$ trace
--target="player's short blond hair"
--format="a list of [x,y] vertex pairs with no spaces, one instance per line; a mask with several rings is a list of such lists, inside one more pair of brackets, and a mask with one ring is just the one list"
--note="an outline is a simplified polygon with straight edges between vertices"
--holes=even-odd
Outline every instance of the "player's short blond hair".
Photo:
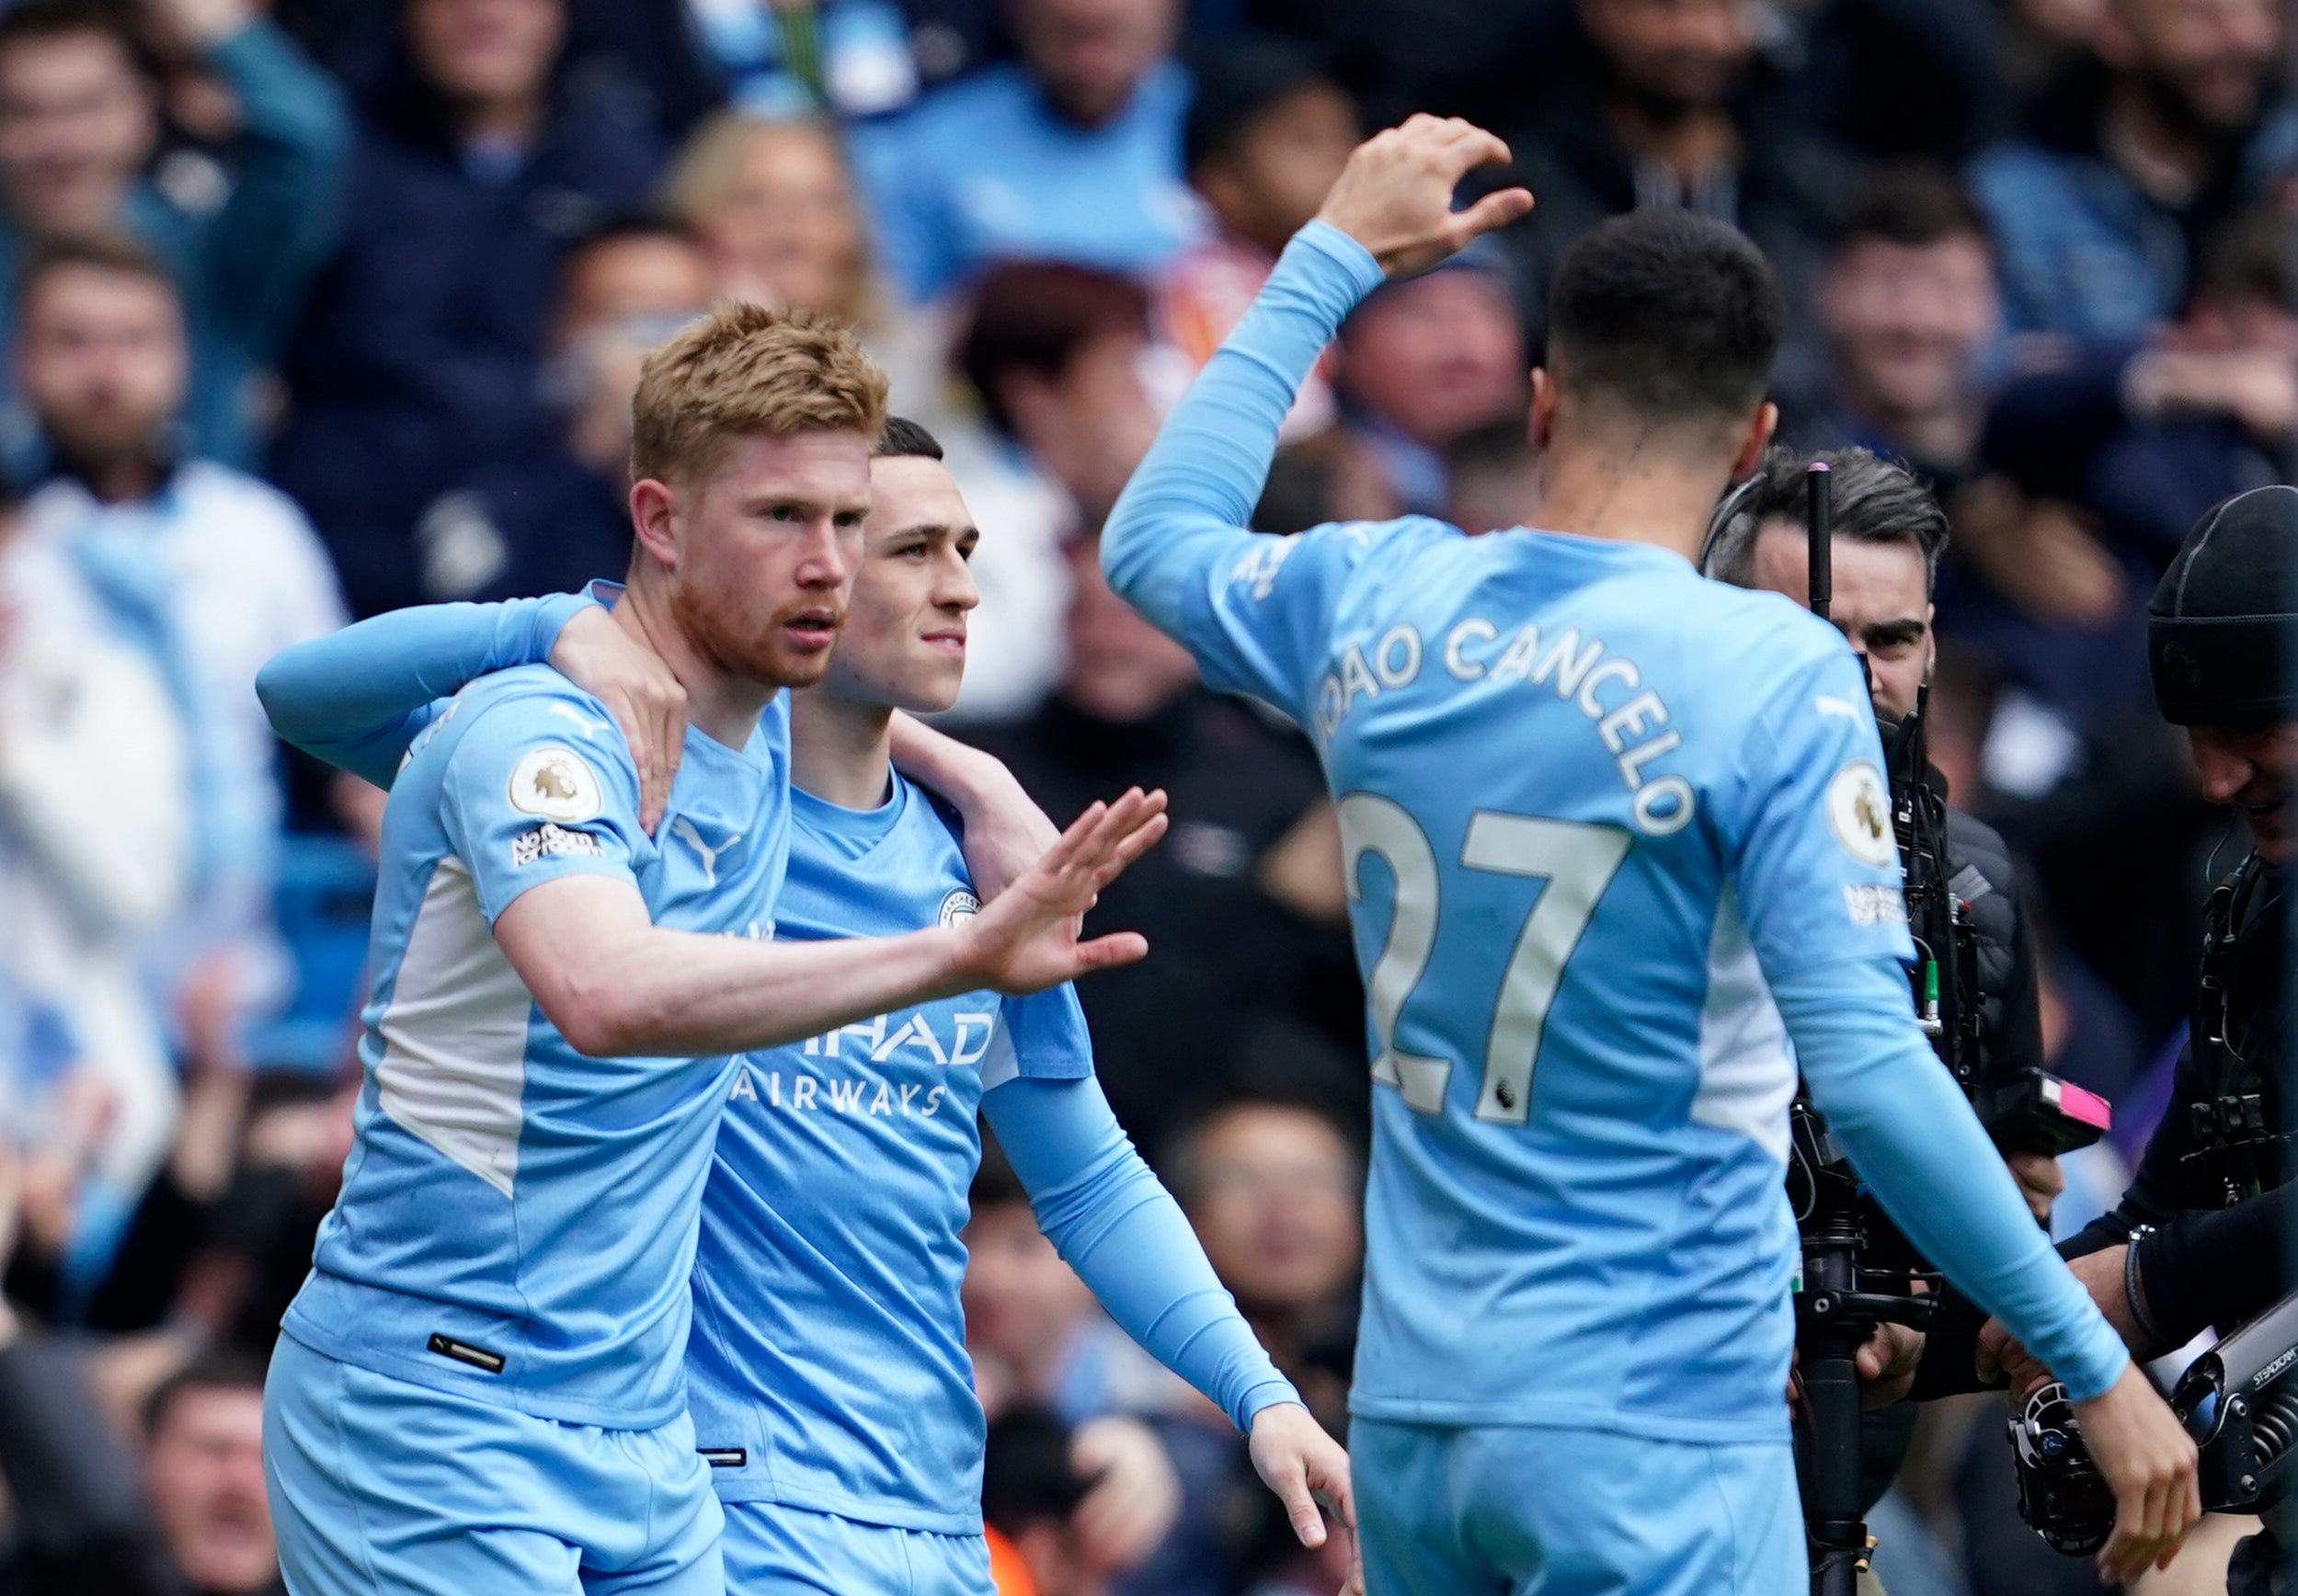
[[885,423],[887,381],[847,325],[817,313],[736,302],[719,307],[646,355],[633,405],[632,477],[696,484],[718,468],[730,443],[745,436],[785,437],[811,430],[851,431],[875,442]]

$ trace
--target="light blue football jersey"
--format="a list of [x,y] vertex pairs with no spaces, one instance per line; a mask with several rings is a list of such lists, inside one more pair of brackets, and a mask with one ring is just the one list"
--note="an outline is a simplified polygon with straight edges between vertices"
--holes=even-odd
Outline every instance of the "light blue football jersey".
[[1706,582],[1680,557],[1651,546],[1517,530],[1472,540],[1435,520],[1324,527],[1288,541],[1239,534],[1210,576],[1179,594],[1180,631],[1215,686],[1263,697],[1310,730],[1339,806],[1357,953],[1366,980],[1376,1099],[1364,1312],[1352,1405],[1367,1417],[1433,1422],[1546,1422],[1700,1442],[1781,1435],[1796,1235],[1782,1186],[1795,1064],[1765,978],[1835,960],[1910,959],[1879,737],[1858,663],[1837,633],[1784,598]]
[[697,1217],[717,1123],[737,1067],[734,1058],[590,1058],[577,1054],[536,1008],[493,939],[495,918],[532,886],[585,872],[635,882],[657,926],[685,931],[768,939],[788,852],[788,711],[779,694],[740,751],[689,729],[664,826],[650,839],[636,823],[637,784],[627,747],[600,704],[546,667],[528,665],[467,685],[412,746],[385,810],[355,1137],[338,1201],[320,1228],[312,1273],[285,1317],[285,1331],[319,1351],[366,1369],[575,1423],[650,1429],[680,1412]]
[[[783,1503],[865,1522],[958,1535],[978,1533],[984,1419],[974,1391],[958,1294],[966,1256],[958,1237],[981,1147],[977,1113],[983,1092],[1018,1076],[1077,1079],[1092,1073],[1091,1043],[1074,992],[1066,986],[1018,1000],[982,991],[909,1008],[746,1059],[732,1079],[703,1202],[687,1377],[695,1431],[723,1499]],[[905,934],[973,912],[977,904],[950,819],[925,792],[896,774],[887,804],[869,812],[843,809],[794,790],[789,872],[776,913],[783,940]]]

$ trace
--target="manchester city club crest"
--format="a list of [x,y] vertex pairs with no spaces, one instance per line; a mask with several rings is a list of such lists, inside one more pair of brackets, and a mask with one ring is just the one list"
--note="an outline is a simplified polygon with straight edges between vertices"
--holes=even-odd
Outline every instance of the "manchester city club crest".
[[969,890],[961,888],[951,891],[942,902],[938,915],[938,925],[945,928],[978,913],[980,908],[979,899]]

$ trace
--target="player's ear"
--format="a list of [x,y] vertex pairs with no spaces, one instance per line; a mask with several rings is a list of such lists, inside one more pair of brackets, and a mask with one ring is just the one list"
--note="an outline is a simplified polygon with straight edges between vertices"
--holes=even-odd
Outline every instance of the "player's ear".
[[1755,472],[1777,429],[1780,413],[1776,404],[1766,401],[1756,411],[1743,439],[1729,477],[1734,483],[1746,479]]
[[1528,439],[1536,449],[1544,451],[1549,447],[1553,429],[1557,399],[1554,381],[1544,367],[1535,367],[1530,373],[1532,397],[1528,419]]
[[678,503],[676,490],[658,479],[649,477],[638,480],[630,489],[629,503],[634,532],[634,559],[647,558],[668,570],[674,570],[679,563]]

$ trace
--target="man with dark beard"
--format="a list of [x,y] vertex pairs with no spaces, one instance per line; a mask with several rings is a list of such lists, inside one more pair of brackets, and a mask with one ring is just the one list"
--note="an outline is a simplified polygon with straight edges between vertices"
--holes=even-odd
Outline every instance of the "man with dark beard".
[[2044,88],[2027,111],[2023,136],[1979,159],[1971,177],[1995,228],[2008,323],[2014,331],[2059,334],[2094,347],[2127,345],[2183,308],[2201,240],[2230,216],[2298,173],[2298,104],[2275,88],[2290,27],[2281,0],[2106,0],[2093,26],[2093,53]]
[[[39,426],[53,474],[24,505],[24,538],[82,576],[69,593],[41,599],[60,627],[120,638],[149,656],[185,718],[191,759],[192,913],[172,928],[159,976],[177,1008],[186,1048],[209,1056],[234,1052],[237,1019],[275,992],[283,966],[271,929],[270,895],[283,809],[275,742],[251,691],[257,670],[273,652],[335,629],[344,619],[332,569],[310,527],[290,500],[256,478],[211,461],[186,457],[184,413],[191,360],[180,293],[163,266],[134,244],[99,240],[43,245],[26,264],[17,298],[16,386]],[[94,613],[74,599],[92,593]]]

